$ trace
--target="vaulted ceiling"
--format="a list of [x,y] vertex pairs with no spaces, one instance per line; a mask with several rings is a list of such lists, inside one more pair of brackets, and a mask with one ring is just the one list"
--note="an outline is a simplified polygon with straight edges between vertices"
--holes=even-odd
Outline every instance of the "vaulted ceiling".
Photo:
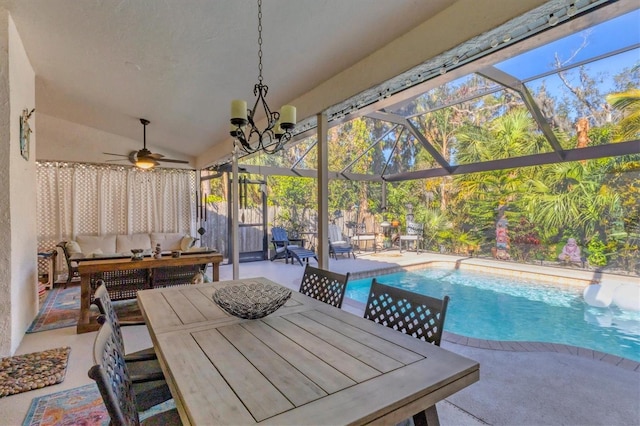
[[[191,161],[194,166],[202,167],[229,153],[229,103],[234,98],[253,100],[253,86],[257,81],[257,3],[253,0],[216,1],[204,0],[86,0],[0,0],[0,8],[6,8],[14,21],[36,75],[36,100],[37,112],[140,142],[142,134],[139,117],[151,120],[147,135],[148,143],[157,149]],[[270,89],[267,100],[274,110],[284,103],[296,103],[299,119],[304,119],[390,78],[456,45],[542,4],[544,0],[429,0],[265,0],[263,6],[264,80]]]

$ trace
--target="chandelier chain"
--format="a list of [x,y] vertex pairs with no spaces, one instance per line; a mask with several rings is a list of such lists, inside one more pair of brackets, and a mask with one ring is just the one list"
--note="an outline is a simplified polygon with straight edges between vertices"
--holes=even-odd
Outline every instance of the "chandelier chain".
[[[248,154],[260,151],[270,154],[274,154],[282,149],[286,143],[290,141],[293,136],[291,132],[295,125],[295,107],[289,105],[283,106],[284,111],[286,106],[286,121],[280,123],[281,113],[277,111],[271,111],[265,99],[268,92],[268,86],[264,84],[262,74],[263,68],[262,59],[263,55],[262,46],[262,0],[257,0],[258,8],[258,65],[259,75],[253,91],[256,97],[253,108],[247,108],[246,102],[241,100],[232,100],[232,111],[230,135],[234,137],[234,141],[239,143],[238,147]],[[259,109],[265,113],[266,125],[263,129],[258,128],[254,120]]]
[[263,56],[262,49],[262,14],[261,10],[262,0],[258,0],[258,46],[259,44],[258,55],[259,63],[258,67],[259,71],[259,75],[258,80],[261,84],[263,80],[262,71],[263,68],[262,63],[262,54]]

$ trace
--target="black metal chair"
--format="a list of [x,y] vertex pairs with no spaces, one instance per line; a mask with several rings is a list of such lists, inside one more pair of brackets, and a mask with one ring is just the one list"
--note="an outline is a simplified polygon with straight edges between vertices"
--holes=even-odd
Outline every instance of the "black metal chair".
[[301,293],[341,309],[350,273],[345,275],[313,267],[307,264],[303,276],[299,291]]
[[[402,289],[381,284],[374,277],[371,287],[364,314],[364,318],[438,346],[440,346],[449,298],[449,296],[439,299],[407,291]],[[436,406],[434,405],[413,416],[414,425],[439,424]]]
[[96,337],[94,345],[94,359],[95,365],[90,368],[88,374],[91,379],[95,380],[111,420],[111,425],[125,426],[148,425],[180,425],[181,423],[177,410],[173,409],[159,413],[140,422],[138,412],[145,410],[156,404],[149,403],[145,394],[138,391],[129,374],[118,339],[109,323],[105,322],[101,327]]

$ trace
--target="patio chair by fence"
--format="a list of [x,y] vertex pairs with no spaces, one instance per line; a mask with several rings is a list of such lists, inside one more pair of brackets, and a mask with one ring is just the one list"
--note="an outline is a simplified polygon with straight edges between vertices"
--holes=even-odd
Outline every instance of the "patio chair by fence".
[[299,291],[301,293],[341,309],[350,273],[345,275],[313,267],[307,264],[304,272]]
[[367,232],[366,228],[364,221],[363,223],[358,223],[355,225],[356,233],[351,239],[351,244],[357,244],[360,253],[361,247],[361,243],[365,244],[365,251],[368,243],[371,243],[374,251],[375,252],[377,248],[376,245],[376,236],[375,232]]
[[333,224],[329,224],[328,230],[329,236],[329,255],[334,257],[337,261],[337,254],[346,254],[347,256],[352,255],[355,260],[355,255],[351,244],[348,238],[343,235],[340,229],[337,225]]
[[424,224],[420,223],[408,222],[406,228],[406,234],[399,236],[400,244],[400,253],[403,249],[403,242],[406,241],[408,242],[413,241],[415,250],[419,254],[422,247],[423,243]]
[[[449,298],[448,296],[439,299],[411,292],[398,288],[385,285],[380,283],[374,277],[371,287],[364,314],[364,318],[430,343],[440,346]],[[413,416],[414,424],[418,425],[429,424],[439,424],[436,406],[434,405]]]
[[293,265],[295,259],[303,266],[303,259],[308,265],[309,258],[313,258],[317,261],[318,260],[315,252],[304,248],[300,245],[292,244],[285,229],[280,227],[272,227],[272,245],[273,243],[275,253],[272,255],[271,260],[284,258],[287,264],[290,257]]

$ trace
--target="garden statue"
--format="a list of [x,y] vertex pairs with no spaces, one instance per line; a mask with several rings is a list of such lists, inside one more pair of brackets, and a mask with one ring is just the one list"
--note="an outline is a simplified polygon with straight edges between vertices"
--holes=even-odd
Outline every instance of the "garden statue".
[[581,251],[574,238],[569,238],[566,245],[563,247],[562,251],[558,257],[560,261],[569,262],[581,262]]

